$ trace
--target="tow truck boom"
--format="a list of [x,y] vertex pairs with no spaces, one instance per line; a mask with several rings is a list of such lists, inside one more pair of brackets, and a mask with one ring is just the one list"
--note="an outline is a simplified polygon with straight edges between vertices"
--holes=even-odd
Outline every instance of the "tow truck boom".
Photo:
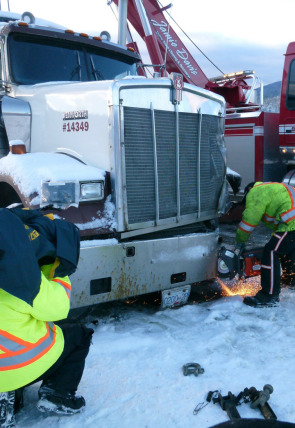
[[[184,82],[189,83],[216,93],[223,96],[225,98],[229,111],[233,111],[233,109],[244,110],[249,108],[259,110],[259,106],[251,103],[250,98],[254,88],[258,81],[252,70],[242,71],[236,73],[224,74],[213,79],[208,78],[167,20],[163,12],[168,9],[171,5],[161,8],[157,0],[112,0],[119,8],[119,14],[124,6],[127,18],[145,43],[155,71],[162,76],[172,73],[179,73],[183,75]],[[136,43],[132,42],[127,45],[133,48],[139,53],[139,51]],[[246,81],[252,79],[252,86]],[[119,41],[124,44],[123,40]]]

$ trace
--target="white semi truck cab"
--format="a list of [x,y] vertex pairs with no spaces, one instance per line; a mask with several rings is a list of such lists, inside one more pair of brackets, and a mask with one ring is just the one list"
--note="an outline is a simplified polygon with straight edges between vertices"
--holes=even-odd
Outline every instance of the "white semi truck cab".
[[225,103],[221,96],[189,84],[179,84],[179,77],[148,78],[138,75],[140,57],[132,50],[95,37],[36,21],[24,22],[20,15],[3,13],[0,34],[1,46],[0,121],[0,207],[6,207],[19,202],[28,209],[43,209],[75,223],[81,231],[81,254],[77,272],[71,277],[73,292],[72,307],[75,308],[157,291],[170,290],[172,300],[188,292],[188,285],[216,277],[218,234],[216,220],[224,205],[226,181],[226,169],[224,149],[224,129]]

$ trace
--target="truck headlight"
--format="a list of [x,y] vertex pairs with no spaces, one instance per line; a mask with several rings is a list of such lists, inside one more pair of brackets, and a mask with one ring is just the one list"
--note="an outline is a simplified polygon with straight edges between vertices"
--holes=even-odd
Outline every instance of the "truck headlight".
[[42,181],[41,186],[41,198],[40,207],[52,206],[59,209],[66,209],[71,206],[78,207],[79,203],[79,189],[77,181],[56,181],[52,182]]
[[104,183],[103,181],[100,181],[96,182],[88,182],[80,183],[80,201],[88,201],[99,200],[103,199],[104,195]]

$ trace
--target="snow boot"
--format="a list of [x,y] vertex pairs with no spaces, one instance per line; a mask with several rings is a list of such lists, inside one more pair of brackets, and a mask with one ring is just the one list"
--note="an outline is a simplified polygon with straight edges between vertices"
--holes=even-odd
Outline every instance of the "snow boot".
[[260,291],[254,296],[246,296],[243,301],[243,303],[250,306],[257,307],[273,307],[278,306],[279,302],[279,295],[272,295],[266,294],[261,291]]
[[59,392],[47,386],[42,386],[39,390],[39,400],[37,404],[37,409],[42,412],[50,412],[62,415],[69,415],[81,412],[85,407],[85,399],[81,396],[76,395],[73,393],[65,393]]
[[11,428],[15,427],[14,405],[15,397],[15,391],[10,391],[8,392],[0,392],[0,427],[3,428]]

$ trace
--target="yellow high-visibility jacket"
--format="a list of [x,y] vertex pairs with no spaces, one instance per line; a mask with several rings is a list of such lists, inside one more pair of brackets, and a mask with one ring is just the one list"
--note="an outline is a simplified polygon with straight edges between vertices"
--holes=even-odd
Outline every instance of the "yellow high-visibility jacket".
[[236,235],[236,239],[237,243],[243,243],[247,241],[250,235],[255,229],[261,221],[268,227],[277,232],[282,232],[295,230],[295,190],[292,186],[281,183],[265,183],[257,182],[246,197],[246,207],[243,213],[242,220],[239,225]]
[[64,346],[64,340],[62,330],[52,322],[67,318],[70,307],[70,298],[71,284],[68,277],[49,279],[43,272],[47,270],[42,268],[40,290],[31,305],[0,288],[0,392],[7,392],[24,386],[38,378],[54,364],[62,353]]

